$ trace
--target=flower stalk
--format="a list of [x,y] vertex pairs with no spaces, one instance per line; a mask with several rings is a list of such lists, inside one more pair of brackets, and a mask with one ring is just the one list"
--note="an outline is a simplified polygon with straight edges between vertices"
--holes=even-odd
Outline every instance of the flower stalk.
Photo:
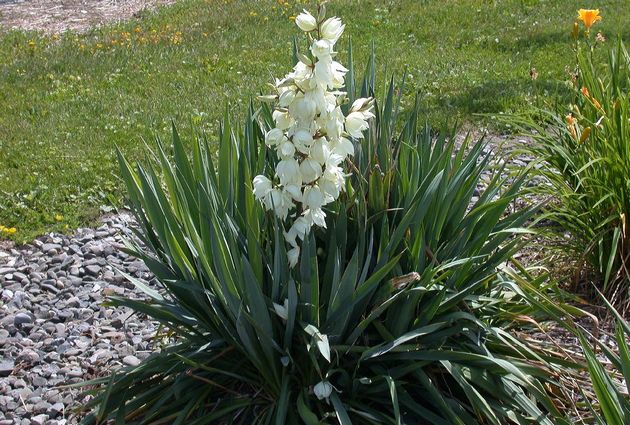
[[264,100],[275,102],[273,117],[276,126],[265,134],[265,142],[268,148],[275,150],[278,159],[274,176],[257,175],[253,180],[253,190],[256,197],[268,211],[273,211],[278,218],[291,223],[284,236],[291,248],[288,252],[288,260],[291,268],[297,264],[300,252],[300,244],[313,226],[326,227],[324,207],[337,199],[344,190],[348,174],[343,166],[347,158],[354,155],[354,145],[351,139],[362,139],[364,131],[369,128],[368,120],[374,117],[373,108],[374,104],[372,98],[360,98],[353,103],[346,117],[340,107],[348,100],[344,91],[346,68],[335,60],[334,47],[346,27],[338,17],[326,18],[323,4],[319,9],[317,18],[306,11],[298,15],[295,20],[297,26],[307,35],[310,45],[310,57],[299,53],[297,63],[288,75],[275,81],[274,87],[276,94],[272,96],[264,96]]

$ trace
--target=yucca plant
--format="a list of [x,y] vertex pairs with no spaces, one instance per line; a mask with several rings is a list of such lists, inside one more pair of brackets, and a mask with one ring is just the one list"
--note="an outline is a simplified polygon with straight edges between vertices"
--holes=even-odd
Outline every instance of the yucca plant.
[[630,235],[627,230],[630,211],[630,90],[630,57],[622,41],[608,51],[607,63],[600,63],[592,49],[577,45],[578,71],[573,82],[574,104],[565,110],[540,111],[536,118],[522,116],[509,118],[510,122],[532,138],[534,143],[523,148],[527,153],[538,158],[541,166],[533,170],[545,182],[534,188],[534,193],[550,200],[540,219],[550,225],[544,227],[550,232],[551,240],[558,241],[559,248],[573,258],[578,267],[576,277],[583,271],[592,271],[591,280],[598,282],[603,293],[624,310],[627,306],[630,277]]
[[[446,424],[562,423],[550,394],[552,363],[499,327],[498,307],[513,281],[499,271],[519,245],[517,236],[533,211],[507,212],[507,207],[518,195],[523,176],[508,182],[499,169],[474,203],[473,196],[489,161],[481,142],[466,141],[457,150],[453,134],[443,131],[436,137],[429,127],[420,125],[417,105],[402,118],[399,112],[403,86],[396,88],[392,81],[376,105],[372,128],[363,140],[354,142],[355,153],[345,194],[326,207],[326,228],[314,228],[302,242],[299,262],[294,269],[288,265],[283,223],[259,205],[252,192],[251,178],[270,167],[271,154],[264,146],[264,134],[272,125],[271,107],[250,105],[243,127],[234,127],[226,117],[220,129],[218,159],[205,137],[190,144],[191,154],[174,129],[172,150],[158,141],[154,159],[134,168],[120,155],[121,170],[139,226],[136,241],[130,241],[128,251],[145,262],[160,284],[155,289],[129,277],[149,298],[145,300],[111,297],[112,305],[129,307],[162,323],[172,341],[139,365],[88,383],[97,387],[84,424],[102,423],[247,424],[386,424],[419,423]],[[373,96],[376,85],[374,53],[361,84],[355,84],[351,46],[346,88],[349,98]]]

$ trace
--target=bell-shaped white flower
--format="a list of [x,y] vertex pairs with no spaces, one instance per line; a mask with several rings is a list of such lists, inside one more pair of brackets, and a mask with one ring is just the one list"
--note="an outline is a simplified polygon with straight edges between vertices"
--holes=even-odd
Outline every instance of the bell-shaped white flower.
[[292,158],[294,155],[296,150],[294,144],[287,139],[285,138],[284,142],[280,143],[277,150],[279,156],[284,159]]
[[348,69],[338,62],[333,61],[331,65],[332,79],[330,86],[331,89],[338,89],[344,86],[346,73],[348,72]]
[[307,32],[311,32],[317,28],[317,21],[315,17],[308,12],[309,11],[304,10],[303,12],[298,15],[295,19],[296,24],[302,31]]
[[305,158],[300,164],[300,172],[302,176],[302,180],[304,184],[307,184],[313,182],[319,178],[322,174],[322,167],[316,160],[309,158]]
[[293,135],[292,140],[297,150],[304,154],[308,153],[309,150],[313,142],[313,138],[311,133],[309,130],[301,129],[297,129]]
[[325,202],[325,195],[321,189],[318,185],[314,185],[310,186],[307,186],[304,188],[302,201],[303,205],[307,207],[307,209],[321,209]]
[[288,316],[288,299],[285,298],[283,305],[280,305],[274,302],[273,305],[275,311],[278,316],[284,320],[287,320]]
[[296,239],[304,240],[307,233],[312,225],[307,219],[300,215],[293,223],[289,231],[285,233],[285,239],[292,247],[298,247]]
[[281,143],[286,138],[282,129],[278,128],[274,128],[266,133],[265,138],[265,142],[267,146],[275,146]]
[[330,144],[330,148],[332,152],[345,158],[348,156],[354,156],[354,144],[348,139],[344,137],[340,137],[337,141]]
[[324,88],[332,88],[333,84],[333,70],[332,65],[333,61],[329,58],[325,58],[317,61],[315,65],[314,72],[314,78],[318,86]]
[[289,115],[288,111],[283,111],[275,110],[272,115],[278,129],[285,130],[291,127],[294,123],[294,119]]
[[302,194],[301,185],[293,184],[289,184],[284,186],[283,187],[284,191],[290,195],[292,199],[296,202],[301,202],[302,200]]
[[359,139],[364,137],[363,132],[369,128],[368,124],[364,118],[364,114],[360,112],[352,112],[346,117],[345,126],[346,131],[350,136],[354,138]]
[[289,267],[293,268],[297,265],[299,258],[300,253],[300,249],[298,245],[287,251],[287,256]]
[[309,155],[312,159],[318,162],[319,164],[324,165],[328,156],[330,153],[329,143],[327,141],[325,137],[321,137],[316,139],[312,145],[310,150]]
[[309,222],[320,227],[326,228],[326,224],[325,219],[326,215],[322,209],[307,209],[303,214],[304,218]]
[[325,58],[330,57],[333,52],[333,44],[327,40],[323,39],[321,40],[315,40],[311,46],[311,52],[316,58],[321,59]]
[[253,180],[253,190],[255,197],[259,200],[264,199],[272,189],[272,182],[266,177],[262,175],[257,175]]
[[298,122],[306,124],[310,123],[314,119],[316,112],[317,105],[313,99],[309,97],[302,95],[298,95],[289,106],[289,112],[293,118],[295,118]]
[[345,26],[340,19],[336,17],[333,17],[328,19],[323,22],[320,28],[321,37],[335,44],[342,34],[344,30]]
[[329,381],[322,381],[320,382],[314,386],[313,391],[316,397],[320,400],[328,399],[332,393],[333,389],[332,383],[331,385]]
[[280,184],[284,186],[285,185],[295,184],[302,185],[302,180],[298,162],[295,158],[290,158],[281,160],[277,165],[276,170],[276,175],[280,180]]
[[285,108],[289,106],[293,101],[295,98],[296,94],[295,90],[294,90],[290,88],[286,88],[286,89],[281,90],[280,95],[279,93],[278,105]]
[[271,190],[264,200],[265,205],[268,210],[273,210],[278,218],[284,220],[287,218],[289,210],[291,210],[294,206],[293,202],[290,195],[286,192],[280,189],[276,188]]

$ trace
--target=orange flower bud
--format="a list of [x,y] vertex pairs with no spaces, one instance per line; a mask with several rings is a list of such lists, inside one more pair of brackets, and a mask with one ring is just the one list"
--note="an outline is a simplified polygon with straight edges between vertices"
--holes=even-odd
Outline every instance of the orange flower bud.
[[579,35],[579,26],[578,22],[574,22],[572,30],[572,34],[571,34],[573,39],[577,39]]

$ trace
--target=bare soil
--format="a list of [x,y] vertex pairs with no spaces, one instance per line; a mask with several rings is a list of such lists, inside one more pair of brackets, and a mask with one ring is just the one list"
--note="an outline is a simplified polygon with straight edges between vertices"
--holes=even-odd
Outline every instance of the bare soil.
[[5,30],[17,29],[37,31],[48,33],[59,33],[69,30],[81,32],[96,26],[137,17],[139,13],[147,9],[153,9],[159,6],[174,3],[175,0],[0,0],[0,29]]

